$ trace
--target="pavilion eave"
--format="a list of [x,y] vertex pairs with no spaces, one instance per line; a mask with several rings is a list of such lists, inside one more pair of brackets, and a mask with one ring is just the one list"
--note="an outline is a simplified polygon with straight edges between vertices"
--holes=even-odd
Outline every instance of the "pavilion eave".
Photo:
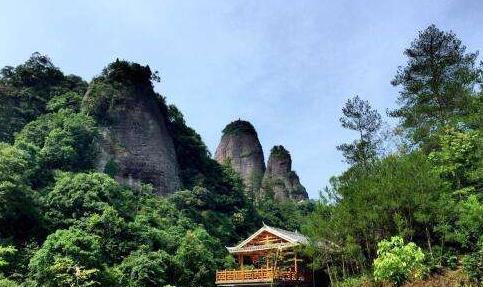
[[250,253],[252,252],[268,250],[274,250],[279,249],[279,250],[287,248],[291,248],[300,245],[297,243],[285,243],[287,242],[282,243],[268,244],[251,246],[239,247],[226,247],[230,254],[235,254]]

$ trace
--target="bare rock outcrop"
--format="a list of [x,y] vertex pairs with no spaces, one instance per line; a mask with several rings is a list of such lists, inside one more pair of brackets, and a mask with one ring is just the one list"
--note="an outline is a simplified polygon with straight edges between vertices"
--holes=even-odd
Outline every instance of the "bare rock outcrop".
[[102,120],[108,121],[101,129],[101,137],[99,141],[99,154],[96,164],[97,169],[111,175],[119,182],[135,187],[139,186],[141,183],[152,184],[156,192],[161,195],[172,193],[179,189],[180,184],[176,154],[172,139],[168,132],[165,121],[159,104],[154,96],[152,89],[143,90],[119,87],[106,89],[106,85],[99,84],[94,82],[88,90],[84,98],[84,102],[91,105],[97,101],[110,103],[109,108],[103,110]]
[[304,200],[309,198],[305,187],[301,184],[298,176],[295,171],[292,171],[292,162],[290,154],[282,145],[272,147],[271,151],[262,183],[261,194],[271,197],[277,200],[285,200],[289,199],[294,200]]
[[229,164],[241,177],[246,187],[247,191],[250,195],[256,196],[260,188],[263,176],[265,172],[265,165],[263,151],[256,132],[252,124],[246,121],[236,120],[227,125],[223,131],[223,135],[215,153],[215,159],[221,164]]

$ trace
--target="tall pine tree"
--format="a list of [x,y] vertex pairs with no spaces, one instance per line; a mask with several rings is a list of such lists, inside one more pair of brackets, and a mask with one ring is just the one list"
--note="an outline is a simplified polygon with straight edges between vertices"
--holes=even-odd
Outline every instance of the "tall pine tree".
[[337,146],[337,149],[341,151],[349,164],[366,164],[377,156],[377,152],[380,142],[377,136],[377,134],[381,126],[381,117],[377,110],[373,109],[368,101],[362,100],[358,95],[353,98],[348,100],[342,110],[344,116],[340,118],[341,125],[345,128],[359,132],[359,139],[355,140],[351,143],[347,143]]
[[400,107],[390,112],[391,116],[400,118],[402,127],[408,129],[409,136],[415,144],[421,144],[426,150],[430,150],[434,144],[433,134],[441,127],[465,115],[474,94],[475,87],[479,80],[479,69],[475,64],[478,53],[467,53],[466,48],[453,32],[440,31],[435,25],[431,25],[423,31],[419,32],[418,36],[404,53],[408,58],[407,64],[403,67],[399,67],[397,74],[392,81],[392,85],[402,87],[398,100]]

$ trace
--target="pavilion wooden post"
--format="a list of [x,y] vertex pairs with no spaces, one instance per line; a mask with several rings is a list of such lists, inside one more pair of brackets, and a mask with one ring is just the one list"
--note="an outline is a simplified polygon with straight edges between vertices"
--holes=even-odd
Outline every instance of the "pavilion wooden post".
[[295,253],[294,257],[295,273],[298,274],[298,267],[297,258],[297,254]]
[[245,269],[244,268],[244,258],[243,254],[239,254],[239,261],[241,270]]
[[270,268],[269,267],[270,253],[267,253],[266,260],[266,269]]

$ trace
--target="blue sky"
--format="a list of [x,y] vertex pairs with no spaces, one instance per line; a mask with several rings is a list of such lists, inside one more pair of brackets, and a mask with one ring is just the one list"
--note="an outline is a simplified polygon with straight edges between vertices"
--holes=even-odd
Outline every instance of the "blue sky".
[[292,154],[294,167],[312,198],[316,198],[331,176],[340,174],[346,167],[335,146],[353,139],[355,134],[342,129],[339,124],[340,111],[346,99],[357,94],[368,100],[383,113],[395,105],[397,90],[389,84],[398,67],[404,63],[403,51],[420,30],[432,23],[445,30],[453,30],[472,51],[483,48],[483,1],[306,1],[270,0],[236,1],[99,1],[0,1],[0,66],[21,64],[34,50],[47,54],[66,73],[74,73],[88,80],[100,72],[105,65],[117,58],[143,63],[160,72],[163,81],[155,88],[182,110],[189,124],[199,132],[212,153],[216,149],[223,127],[232,120],[239,118],[251,121],[257,130],[267,158],[272,145],[283,144]]

